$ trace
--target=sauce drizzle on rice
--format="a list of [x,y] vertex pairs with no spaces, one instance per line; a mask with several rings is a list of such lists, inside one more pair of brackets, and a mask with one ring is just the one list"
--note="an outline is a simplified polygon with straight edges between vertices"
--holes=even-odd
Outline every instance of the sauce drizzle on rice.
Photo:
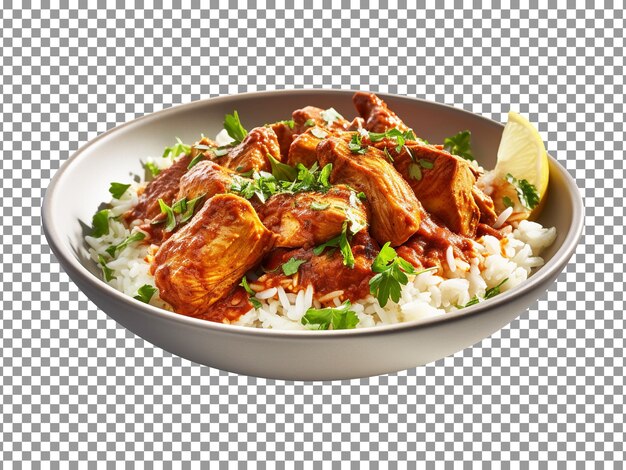
[[[539,253],[554,241],[557,231],[526,220],[509,221],[509,208],[496,215],[489,197],[476,187],[477,178],[485,172],[479,165],[423,141],[374,94],[356,93],[354,99],[361,116],[351,124],[337,113],[310,106],[293,112],[293,119],[245,131],[236,112],[226,120],[236,140],[221,147],[206,137],[189,147],[179,142],[180,155],[150,161],[161,173],[148,183],[135,184],[110,202],[107,234],[85,237],[92,258],[108,271],[111,286],[133,297],[145,285],[158,288],[156,294],[142,300],[158,307],[210,321],[265,328],[293,329],[322,328],[360,328],[437,316],[484,300],[521,284],[543,261]],[[296,139],[313,127],[321,131],[304,139]],[[295,164],[296,160],[314,162],[311,168]],[[148,236],[131,237],[139,229]]]

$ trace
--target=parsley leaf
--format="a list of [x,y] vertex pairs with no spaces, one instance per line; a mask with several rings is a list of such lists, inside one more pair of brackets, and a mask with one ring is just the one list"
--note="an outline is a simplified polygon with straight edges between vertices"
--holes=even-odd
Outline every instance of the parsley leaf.
[[162,157],[165,158],[169,156],[172,158],[176,158],[181,154],[188,154],[192,148],[189,146],[184,144],[180,139],[181,138],[176,137],[176,142],[174,145],[165,148]]
[[167,232],[173,231],[176,226],[176,221],[173,209],[166,204],[162,199],[157,199],[162,213],[166,215],[167,217],[166,225],[164,230]]
[[145,284],[139,288],[137,292],[138,295],[134,296],[134,298],[145,303],[149,303],[154,294],[157,292],[156,288],[148,284]]
[[145,169],[150,173],[153,178],[157,176],[160,172],[161,170],[154,162],[148,161],[144,164]]
[[342,115],[338,113],[335,109],[331,107],[325,110],[320,113],[323,120],[324,119],[325,120],[328,126],[332,125],[335,121],[340,119],[344,119]]
[[290,120],[286,120],[278,121],[277,124],[281,124],[281,123],[287,126],[291,129],[294,129],[295,123],[296,122],[292,119]]
[[322,211],[327,209],[331,206],[330,205],[329,203],[320,203],[316,201],[315,201],[311,203],[310,208],[311,210],[318,211]]
[[332,163],[329,163],[324,166],[320,172],[318,180],[319,184],[323,187],[326,188],[330,187],[330,183],[329,180],[332,170],[333,166]]
[[92,227],[91,236],[97,238],[109,234],[109,226],[108,222],[109,214],[109,209],[104,209],[95,213],[92,219]]
[[204,158],[204,153],[200,152],[191,160],[187,168],[188,170],[192,168]]
[[471,148],[471,132],[467,130],[460,132],[453,136],[444,139],[444,149],[451,153],[451,154],[459,156],[470,161],[475,161]]
[[309,325],[310,329],[328,330],[332,324],[332,330],[347,329],[353,329],[358,325],[359,321],[357,314],[350,309],[351,305],[350,301],[346,301],[340,307],[330,307],[321,309],[309,308],[301,320],[302,325]]
[[506,180],[512,185],[513,185],[517,193],[520,203],[526,208],[530,210],[534,209],[539,204],[540,198],[536,187],[524,179],[518,180],[509,173],[506,176]]
[[239,143],[244,140],[248,133],[246,129],[242,125],[239,118],[237,111],[234,111],[232,115],[226,114],[223,124],[224,128],[227,132],[230,137],[236,142],[234,143]]
[[348,222],[344,221],[341,234],[326,242],[318,246],[313,249],[314,254],[318,256],[322,254],[326,248],[339,248],[343,258],[343,264],[352,269],[354,266],[355,260],[349,243],[347,234]]
[[497,285],[491,288],[487,289],[484,298],[486,300],[492,298],[501,293],[500,289],[508,280],[508,278],[506,278]]
[[183,223],[187,221],[193,217],[196,204],[206,196],[204,194],[186,202],[186,208],[181,214],[180,222]]
[[352,153],[363,155],[367,152],[367,145],[363,146],[361,136],[358,132],[353,134],[351,140],[348,145],[349,148]]
[[300,265],[306,262],[306,260],[300,260],[293,257],[286,262],[282,264],[282,270],[285,276],[290,276],[296,273],[299,269]]
[[408,284],[408,278],[407,274],[416,275],[429,271],[436,270],[435,267],[417,271],[409,262],[398,256],[395,250],[391,247],[388,241],[381,249],[374,261],[371,268],[373,272],[378,273],[369,280],[370,288],[370,293],[376,297],[381,307],[385,306],[390,298],[397,303],[401,295],[401,286]]
[[408,168],[409,172],[409,176],[410,178],[418,181],[422,179],[422,173],[421,169],[419,165],[415,163],[411,163]]
[[503,204],[506,208],[513,207],[514,205],[513,201],[507,196],[504,196],[502,200]]
[[272,174],[277,180],[286,181],[295,181],[298,175],[298,170],[293,167],[283,163],[274,158],[270,153],[267,153],[267,158],[269,159],[271,166]]
[[123,241],[116,245],[112,245],[107,248],[106,251],[112,258],[116,256],[116,252],[120,252],[126,248],[130,244],[134,242],[142,240],[146,237],[145,233],[139,231],[132,234]]
[[106,260],[103,255],[98,255],[98,258],[99,264],[102,270],[104,278],[108,282],[115,278],[114,273],[114,271],[107,266],[107,264]]
[[242,279],[241,283],[239,285],[243,287],[248,294],[249,296],[249,300],[252,305],[256,309],[260,308],[262,305],[260,301],[255,297],[256,293],[255,291],[251,289],[248,283],[246,276],[245,275]]
[[434,163],[426,159],[421,159],[417,162],[422,166],[420,167],[427,169],[431,169],[434,167]]
[[467,307],[478,304],[479,303],[479,299],[476,295],[472,297],[465,306],[466,307]]
[[357,194],[357,198],[362,201],[368,200],[367,199],[367,197],[365,193],[364,192],[360,192]]
[[304,127],[312,127],[316,125],[316,123],[314,119],[308,118],[304,123]]
[[131,185],[129,184],[125,184],[114,182],[113,181],[110,185],[109,191],[113,198],[118,199],[122,196]]

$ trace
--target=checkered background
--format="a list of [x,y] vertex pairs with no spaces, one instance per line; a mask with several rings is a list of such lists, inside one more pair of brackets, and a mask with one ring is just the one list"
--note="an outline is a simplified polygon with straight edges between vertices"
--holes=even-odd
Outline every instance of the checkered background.
[[[14,461],[183,461],[313,462],[338,461],[512,462],[529,463],[600,461],[624,462],[624,3],[586,2],[595,9],[539,9],[537,0],[498,7],[454,1],[441,8],[360,2],[360,6],[324,0],[324,8],[297,10],[270,0],[241,7],[186,1],[182,10],[168,2],[98,2],[98,7],[72,9],[65,0],[50,10],[31,0],[20,10],[7,0],[0,11],[2,44],[1,127],[2,204],[1,461]],[[54,172],[79,146],[117,124],[166,107],[203,98],[246,91],[301,87],[353,87],[420,97],[455,105],[501,121],[512,106],[536,122],[549,150],[575,176],[587,206],[585,237],[568,267],[551,290],[516,321],[482,343],[436,363],[387,376],[332,383],[295,383],[245,377],[207,368],[170,355],[126,331],[88,301],[57,265],[42,235],[40,209],[43,193]]]

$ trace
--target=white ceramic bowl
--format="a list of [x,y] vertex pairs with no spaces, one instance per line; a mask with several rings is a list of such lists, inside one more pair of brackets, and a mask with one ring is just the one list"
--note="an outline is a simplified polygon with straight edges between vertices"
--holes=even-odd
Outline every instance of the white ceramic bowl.
[[[200,133],[210,136],[219,132],[224,114],[237,110],[247,128],[290,117],[292,110],[307,105],[333,107],[346,116],[356,115],[351,102],[352,90],[290,90],[236,95],[194,102],[161,111],[132,121],[106,132],[79,149],[56,173],[46,193],[43,206],[43,226],[51,248],[70,277],[96,305],[123,326],[157,346],[198,363],[243,374],[282,379],[318,380],[341,379],[376,375],[405,369],[435,361],[476,343],[509,323],[548,289],[573,254],[583,227],[583,204],[575,183],[566,170],[551,157],[548,199],[539,221],[558,230],[558,239],[545,254],[546,264],[521,285],[488,301],[439,318],[358,330],[320,331],[276,331],[224,325],[182,316],[147,305],[117,291],[102,281],[99,269],[88,257],[83,239],[85,226],[99,205],[109,199],[108,187],[111,181],[123,181],[143,172],[140,160],[148,156],[159,156],[165,146],[170,145],[176,135],[187,142],[196,140]],[[441,142],[444,137],[465,129],[471,130],[474,153],[485,168],[492,168],[503,128],[501,124],[462,110],[431,102],[391,95],[380,95],[418,134],[432,142]]]

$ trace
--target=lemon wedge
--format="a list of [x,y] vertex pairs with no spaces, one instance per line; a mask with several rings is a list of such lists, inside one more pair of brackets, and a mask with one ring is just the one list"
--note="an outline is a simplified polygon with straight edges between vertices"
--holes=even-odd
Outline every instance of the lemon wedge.
[[518,181],[525,180],[535,187],[539,200],[538,204],[531,210],[527,209],[530,213],[528,218],[536,218],[543,205],[549,181],[549,162],[543,141],[536,128],[526,118],[511,110],[508,115],[508,120],[502,136],[497,155],[497,161],[494,171],[496,178],[507,180],[507,175],[511,175]]

